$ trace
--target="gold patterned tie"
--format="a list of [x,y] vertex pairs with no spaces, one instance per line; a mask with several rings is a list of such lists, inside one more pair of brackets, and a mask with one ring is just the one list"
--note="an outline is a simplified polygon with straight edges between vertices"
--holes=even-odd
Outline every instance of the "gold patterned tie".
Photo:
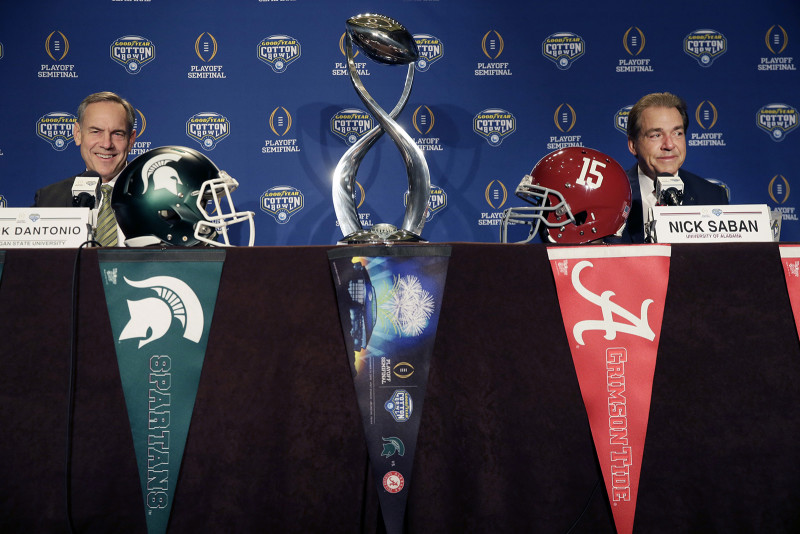
[[114,214],[111,205],[111,195],[114,187],[105,183],[102,187],[102,201],[99,210],[98,219],[96,227],[96,239],[103,247],[112,247],[117,245],[117,226]]

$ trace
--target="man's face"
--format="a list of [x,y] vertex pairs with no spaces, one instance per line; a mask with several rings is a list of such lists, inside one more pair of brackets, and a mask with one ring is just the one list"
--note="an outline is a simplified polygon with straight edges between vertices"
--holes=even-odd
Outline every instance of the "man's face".
[[641,115],[641,126],[638,139],[628,139],[629,150],[637,159],[642,171],[653,180],[660,173],[676,174],[684,161],[686,152],[685,132],[681,115],[678,109],[665,107],[647,107]]
[[128,134],[126,123],[126,114],[123,106],[115,102],[109,102],[103,101],[90,104],[85,109],[83,119],[80,124],[76,122],[74,128],[74,136],[75,142],[80,148],[80,152],[88,170],[92,170],[99,173],[104,183],[112,179],[125,167],[128,155],[136,136],[135,130]]

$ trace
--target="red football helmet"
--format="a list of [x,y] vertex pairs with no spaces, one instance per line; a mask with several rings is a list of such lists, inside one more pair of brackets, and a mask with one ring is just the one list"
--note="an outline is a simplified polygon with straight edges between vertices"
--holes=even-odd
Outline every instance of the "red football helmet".
[[501,242],[506,243],[508,224],[526,224],[531,226],[527,239],[518,242],[529,243],[537,234],[542,223],[542,240],[550,243],[579,244],[593,241],[621,232],[631,209],[631,189],[627,175],[620,165],[610,157],[594,149],[582,147],[570,147],[549,153],[537,163],[530,174],[523,178],[515,192],[518,197],[533,205],[506,209],[501,220]]

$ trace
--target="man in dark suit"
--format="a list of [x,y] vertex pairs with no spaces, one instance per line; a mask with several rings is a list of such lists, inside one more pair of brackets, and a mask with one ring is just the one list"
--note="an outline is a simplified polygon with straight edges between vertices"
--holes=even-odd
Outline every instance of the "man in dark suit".
[[686,132],[689,122],[686,104],[681,98],[669,93],[652,93],[641,98],[632,108],[628,116],[627,130],[629,151],[637,158],[637,165],[627,171],[632,191],[632,207],[622,240],[637,243],[645,242],[645,224],[649,223],[649,210],[656,202],[654,193],[656,176],[663,173],[678,175],[684,184],[683,205],[715,205],[728,204],[728,195],[725,189],[681,168],[686,156]]
[[[133,106],[124,99],[111,92],[100,92],[87,96],[78,107],[77,121],[72,128],[76,146],[80,147],[81,156],[88,171],[96,171],[100,176],[103,183],[113,185],[117,177],[127,163],[127,158],[137,135],[134,129],[135,114]],[[73,207],[71,191],[75,176],[66,179],[44,187],[36,191],[34,207]]]

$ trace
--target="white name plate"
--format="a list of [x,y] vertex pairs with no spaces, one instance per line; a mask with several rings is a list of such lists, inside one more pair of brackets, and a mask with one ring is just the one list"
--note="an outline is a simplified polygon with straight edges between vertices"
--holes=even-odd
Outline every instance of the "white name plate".
[[654,242],[662,243],[727,242],[768,242],[777,241],[778,235],[774,232],[768,205],[707,205],[705,206],[656,206],[652,208],[653,221],[651,231]]
[[13,248],[76,248],[91,238],[90,213],[90,208],[66,208],[0,208],[0,249]]

